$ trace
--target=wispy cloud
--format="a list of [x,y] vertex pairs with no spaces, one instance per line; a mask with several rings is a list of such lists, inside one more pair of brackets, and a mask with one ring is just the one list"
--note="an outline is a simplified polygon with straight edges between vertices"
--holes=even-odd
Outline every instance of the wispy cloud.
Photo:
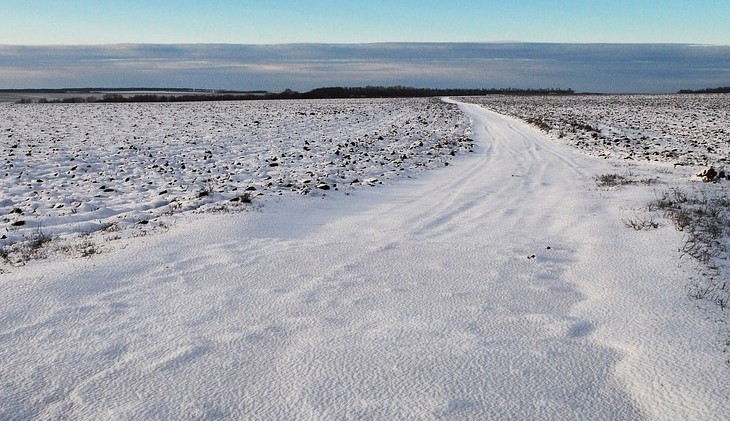
[[498,87],[571,88],[581,91],[621,92],[672,92],[682,88],[702,88],[730,84],[730,47],[669,44],[542,44],[516,43],[385,43],[381,44],[294,44],[272,45],[186,44],[128,44],[97,46],[0,46],[0,88],[77,87],[183,87],[280,90],[286,88],[305,90],[320,86],[405,85],[424,87]]

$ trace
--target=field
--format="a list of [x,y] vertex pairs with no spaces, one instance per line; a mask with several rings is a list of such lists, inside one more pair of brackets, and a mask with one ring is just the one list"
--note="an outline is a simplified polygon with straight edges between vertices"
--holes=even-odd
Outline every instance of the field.
[[[0,104],[0,146],[5,153],[0,184],[1,243],[0,284],[4,301],[0,316],[0,419],[642,419],[723,420],[730,417],[728,306],[729,181],[721,177],[730,151],[729,95],[678,96],[475,97],[448,99],[277,101],[165,104]],[[695,175],[712,164],[719,174],[708,183]]]
[[[730,164],[730,94],[697,94],[693,95],[606,95],[539,97],[493,96],[465,99],[501,113],[519,118],[539,128],[554,140],[594,156],[624,162],[652,162],[662,164],[641,180],[632,180],[630,167],[622,174],[607,174],[598,182],[609,185],[630,185],[639,182],[654,186],[655,198],[647,203],[648,216],[629,219],[626,224],[636,229],[652,228],[656,223],[654,219],[667,218],[686,236],[681,251],[702,262],[701,279],[691,282],[690,295],[716,303],[723,309],[730,305],[730,265],[726,264],[730,257]],[[697,175],[713,167],[717,174],[712,183],[701,183]],[[674,177],[659,177],[662,173]]]
[[[393,178],[409,176],[429,168],[445,165],[455,154],[467,151],[473,146],[464,133],[469,128],[455,106],[445,106],[428,99],[398,100],[231,102],[168,104],[1,104],[0,147],[5,155],[0,186],[0,211],[6,258],[12,263],[22,263],[27,257],[27,247],[12,248],[42,236],[66,238],[102,231],[113,233],[106,238],[120,237],[123,233],[139,235],[164,224],[164,216],[186,211],[231,210],[244,206],[255,196],[266,194],[322,194],[328,190],[346,190],[359,186],[374,185]],[[137,231],[125,230],[136,225]]]
[[538,97],[492,96],[471,100],[498,112],[522,119],[544,130],[554,139],[596,156],[617,159],[661,162],[689,166],[725,166],[730,164],[730,96],[722,94],[692,95],[610,95]]

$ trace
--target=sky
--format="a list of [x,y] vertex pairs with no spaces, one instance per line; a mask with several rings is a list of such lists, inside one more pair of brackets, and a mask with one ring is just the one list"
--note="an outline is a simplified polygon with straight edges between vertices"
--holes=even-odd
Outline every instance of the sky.
[[272,0],[243,1],[143,0],[107,1],[0,0],[0,89],[83,87],[178,87],[245,90],[305,90],[322,86],[404,85],[420,87],[521,88],[571,88],[581,91],[612,92],[663,92],[730,85],[730,0],[607,1],[495,0],[412,1]]
[[0,13],[3,23],[0,27],[0,43],[18,45],[148,43],[221,43],[244,44],[413,42],[494,42],[503,41],[569,43],[692,43],[730,45],[730,2],[726,0],[402,0],[372,0],[354,1],[332,0],[263,0],[247,1],[225,0],[72,0],[0,0]]

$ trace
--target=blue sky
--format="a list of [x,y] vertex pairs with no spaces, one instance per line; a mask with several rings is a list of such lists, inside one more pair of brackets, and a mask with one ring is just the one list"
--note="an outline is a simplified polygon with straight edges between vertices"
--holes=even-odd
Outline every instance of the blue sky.
[[0,44],[25,45],[64,44],[169,43],[220,43],[243,44],[316,43],[425,42],[484,42],[507,41],[575,43],[690,43],[730,45],[730,1],[726,0],[542,0],[416,0],[394,1],[373,0],[353,1],[331,0],[261,0],[251,1],[217,0],[198,1],[188,0],[0,0]]

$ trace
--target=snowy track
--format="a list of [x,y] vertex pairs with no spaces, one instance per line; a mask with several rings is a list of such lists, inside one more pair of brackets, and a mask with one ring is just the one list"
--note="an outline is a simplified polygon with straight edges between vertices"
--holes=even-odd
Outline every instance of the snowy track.
[[579,155],[519,122],[464,103],[461,108],[471,116],[477,151],[408,181],[339,198],[270,198],[261,212],[206,217],[154,237],[130,240],[128,248],[86,260],[38,263],[0,278],[5,301],[0,316],[0,418],[207,419],[722,419],[729,415],[727,378],[709,350],[711,327],[690,314],[690,304],[681,300],[684,274],[676,264],[676,234],[671,228],[638,234],[624,228],[617,210],[594,188],[593,178],[610,164]]

